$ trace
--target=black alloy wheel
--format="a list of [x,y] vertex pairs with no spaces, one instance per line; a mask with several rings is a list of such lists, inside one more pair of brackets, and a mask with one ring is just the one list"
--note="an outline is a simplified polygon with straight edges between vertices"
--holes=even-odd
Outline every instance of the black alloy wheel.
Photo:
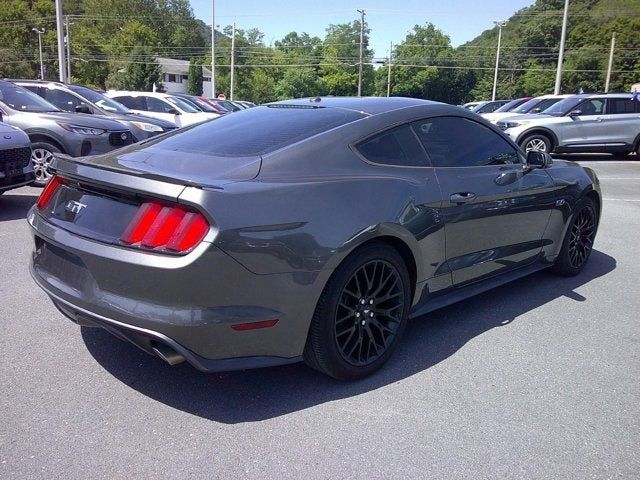
[[583,269],[591,254],[598,226],[598,219],[597,208],[593,199],[586,197],[576,205],[573,218],[566,233],[561,250],[552,268],[555,273],[564,276],[572,276],[576,275]]
[[405,263],[397,251],[390,246],[380,243],[372,243],[354,251],[334,272],[322,293],[312,320],[303,357],[310,366],[335,378],[344,380],[362,378],[380,368],[393,353],[406,326],[411,300],[411,283]]
[[592,249],[596,231],[596,217],[594,209],[589,204],[579,211],[575,220],[571,228],[568,251],[570,263],[573,268],[581,268],[586,261]]
[[335,340],[341,355],[350,364],[358,366],[369,365],[379,358],[393,341],[401,323],[404,304],[404,295],[400,273],[391,263],[383,260],[373,260],[363,265],[353,274],[344,287],[336,310],[334,328]]

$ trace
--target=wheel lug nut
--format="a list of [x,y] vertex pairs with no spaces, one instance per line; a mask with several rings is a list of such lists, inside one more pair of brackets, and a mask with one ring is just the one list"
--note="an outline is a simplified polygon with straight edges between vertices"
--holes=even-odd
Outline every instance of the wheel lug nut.
[[366,303],[364,299],[361,299],[360,302],[360,304],[364,305]]
[[363,320],[361,323],[362,326],[365,326],[366,322]]
[[370,312],[369,316],[372,317],[374,317],[374,312]]
[[355,318],[359,318],[361,314],[359,313],[361,312],[356,312],[355,316],[357,317]]
[[373,298],[372,300],[371,298],[369,301],[369,304],[373,304],[374,302]]

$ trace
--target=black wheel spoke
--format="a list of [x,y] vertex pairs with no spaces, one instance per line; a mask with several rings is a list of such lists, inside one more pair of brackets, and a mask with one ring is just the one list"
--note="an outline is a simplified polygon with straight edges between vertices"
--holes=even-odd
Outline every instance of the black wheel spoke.
[[596,230],[596,221],[595,212],[592,207],[587,205],[577,215],[571,228],[571,236],[569,242],[569,257],[570,263],[573,268],[580,268],[587,259],[592,248]]

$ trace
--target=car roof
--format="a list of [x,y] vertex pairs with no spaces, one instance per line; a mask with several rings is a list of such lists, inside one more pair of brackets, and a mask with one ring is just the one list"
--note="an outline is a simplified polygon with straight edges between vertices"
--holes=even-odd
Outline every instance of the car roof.
[[140,96],[149,96],[159,98],[165,98],[169,96],[174,96],[174,94],[163,92],[152,92],[130,91],[112,90],[108,90],[106,93],[109,95],[116,95],[123,96],[123,95],[135,97]]
[[371,115],[420,105],[435,105],[440,103],[427,100],[401,97],[308,97],[271,103],[267,105],[285,105],[315,107],[326,107],[339,108],[356,111]]

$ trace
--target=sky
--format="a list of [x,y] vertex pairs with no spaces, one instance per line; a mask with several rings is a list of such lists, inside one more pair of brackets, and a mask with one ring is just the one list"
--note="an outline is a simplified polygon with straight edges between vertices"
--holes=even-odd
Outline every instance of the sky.
[[[533,4],[534,0],[360,0],[326,0],[319,2],[300,0],[215,0],[215,22],[222,27],[236,22],[236,27],[242,29],[256,28],[264,33],[264,43],[269,45],[285,36],[289,32],[294,31],[324,38],[326,27],[330,24],[345,23],[359,19],[358,9],[365,9],[367,26],[371,29],[370,44],[378,58],[387,57],[390,42],[398,43],[403,40],[407,33],[417,24],[433,23],[451,38],[454,47],[469,41],[485,30],[493,27],[493,21],[506,19],[519,9]],[[190,0],[195,16],[210,25],[212,0]]]

